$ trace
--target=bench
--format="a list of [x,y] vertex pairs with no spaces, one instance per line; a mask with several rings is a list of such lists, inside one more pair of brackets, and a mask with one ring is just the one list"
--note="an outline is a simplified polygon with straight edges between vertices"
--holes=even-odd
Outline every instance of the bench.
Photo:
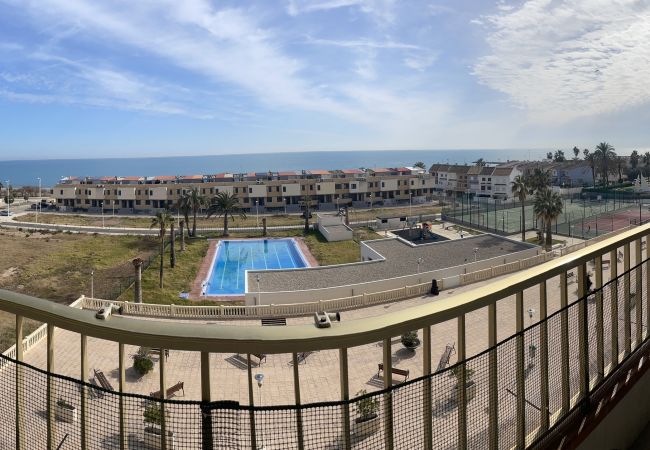
[[96,370],[95,368],[94,373],[94,375],[97,380],[102,388],[112,391],[114,391],[113,387],[108,380],[105,375],[101,370]]
[[449,364],[450,357],[454,354],[455,354],[455,343],[453,344],[447,344],[445,350],[441,356],[438,366],[436,371],[440,371],[446,368]]
[[297,354],[298,365],[299,364],[304,362],[305,363],[306,363],[307,357],[313,353],[316,353],[312,351],[307,351],[309,352],[301,352]]
[[286,318],[262,318],[261,321],[261,325],[264,326],[286,326]]
[[264,362],[266,361],[266,354],[251,354],[251,356],[253,356],[257,358],[258,360],[258,366],[259,366]]
[[[172,386],[166,390],[166,398],[170,398],[174,396],[178,391],[182,391],[184,397],[184,382],[180,381],[178,383]],[[161,398],[161,392],[159,389],[158,391],[150,393],[150,397],[157,398]]]
[[[398,375],[404,377],[403,381],[407,381],[409,376],[409,370],[401,369],[395,367],[391,367],[391,370],[392,374]],[[383,363],[379,363],[378,366],[378,371],[377,376],[378,378],[382,378],[381,374],[384,370],[384,366]]]
[[[156,354],[160,357],[161,355],[161,349],[159,348],[151,348],[150,351],[151,353]],[[165,360],[167,360],[169,356],[169,349],[165,349],[164,354],[165,352]]]

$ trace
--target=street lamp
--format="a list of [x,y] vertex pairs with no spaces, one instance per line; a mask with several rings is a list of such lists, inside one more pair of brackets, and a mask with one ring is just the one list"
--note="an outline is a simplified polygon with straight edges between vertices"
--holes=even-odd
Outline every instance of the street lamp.
[[477,257],[479,250],[479,248],[475,248],[473,249],[474,255],[474,262],[477,262]]
[[[532,334],[531,336],[531,340],[529,346],[529,367],[531,367],[534,365],[533,358],[535,358],[536,351],[536,347],[532,340]],[[528,313],[530,321],[530,325],[532,325],[533,314],[535,313],[535,309],[529,307],[528,312]]]
[[[262,404],[262,387],[264,378],[264,374],[262,373],[257,373],[254,377],[257,382],[259,395],[259,405],[261,408]],[[262,432],[263,427],[260,427],[260,443],[259,450],[265,450],[264,440]]]
[[104,211],[104,207],[103,209],[104,204],[102,200],[100,203],[100,205],[102,216],[102,228],[106,227],[105,226]]
[[10,184],[9,186],[10,181],[8,180],[5,181],[6,185],[6,193],[7,213],[7,217],[9,217],[10,213]]
[[409,217],[413,216],[412,215],[412,192],[409,192]]
[[259,228],[259,215],[258,200],[255,201],[256,213],[256,227]]
[[258,274],[256,274],[257,289],[258,293],[257,300],[257,304],[259,305],[261,304],[260,293],[260,275]]
[[40,222],[38,221],[39,211],[41,207],[41,179],[42,178],[38,177],[37,178],[39,185],[39,191],[38,202],[36,210],[36,223]]
[[417,272],[419,275],[420,271],[420,266],[423,262],[423,258],[421,257],[420,256],[417,260]]
[[284,202],[284,208],[285,216],[287,216],[287,198],[285,197],[283,198]]
[[90,272],[91,278],[91,298],[94,298],[94,270],[91,270],[91,274]]

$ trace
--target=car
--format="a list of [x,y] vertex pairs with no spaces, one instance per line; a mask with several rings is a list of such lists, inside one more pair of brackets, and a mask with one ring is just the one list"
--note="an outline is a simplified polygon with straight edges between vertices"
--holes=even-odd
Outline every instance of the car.
[[0,216],[13,216],[14,214],[13,212],[5,210],[0,210]]
[[38,204],[34,203],[30,205],[30,207],[33,211],[34,210],[38,208]]

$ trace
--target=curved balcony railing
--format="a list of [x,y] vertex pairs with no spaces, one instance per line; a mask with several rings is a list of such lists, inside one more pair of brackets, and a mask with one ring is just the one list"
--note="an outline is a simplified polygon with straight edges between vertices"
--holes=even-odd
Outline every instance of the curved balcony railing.
[[[282,327],[236,326],[199,326],[195,323],[143,320],[116,316],[104,321],[96,319],[93,311],[81,310],[0,289],[0,309],[16,315],[15,357],[1,357],[0,386],[4,401],[1,405],[3,446],[10,448],[294,448],[298,449],[489,448],[525,448],[540,445],[571,417],[599,398],[599,389],[616,376],[647,341],[650,317],[647,293],[650,282],[647,253],[650,225],[644,225],[516,274],[496,279],[468,292],[438,298],[429,303],[368,318],[343,321],[323,330],[307,324]],[[119,386],[114,390],[56,374],[57,347],[53,332],[58,328],[80,334],[80,380],[89,373],[87,339],[91,337],[116,342]],[[338,401],[301,404],[300,360],[307,351],[336,350],[339,373]],[[252,356],[287,352],[292,355],[293,399],[282,405],[261,406],[257,403]],[[246,354],[249,405],[228,401],[213,401],[210,362],[210,353]],[[160,399],[127,393],[125,345],[159,348]],[[165,399],[168,385],[164,350],[200,352],[200,376],[189,382],[201,385],[200,401],[181,401]],[[350,380],[357,370],[348,350],[380,341],[383,389],[356,397],[350,395]],[[404,376],[393,363],[392,338],[417,329],[422,345],[420,370],[412,380],[394,384]],[[457,363],[434,368],[432,364],[432,326],[455,320]],[[46,369],[25,364],[23,332],[25,317],[46,323]],[[467,341],[471,335],[482,331],[485,324],[485,349],[468,358]],[[534,294],[539,310],[536,322],[525,328],[525,299]],[[548,292],[558,288],[560,306],[550,314]],[[501,316],[514,313],[514,330],[500,330]],[[478,311],[485,311],[485,317],[468,328],[466,318]],[[500,302],[514,296],[514,311],[504,310]],[[360,410],[376,414],[375,419],[357,420]],[[589,267],[592,263],[595,280],[590,287]]]

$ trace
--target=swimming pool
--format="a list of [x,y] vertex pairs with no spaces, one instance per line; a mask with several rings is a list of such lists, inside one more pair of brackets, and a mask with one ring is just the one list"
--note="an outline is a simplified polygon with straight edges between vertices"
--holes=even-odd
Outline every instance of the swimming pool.
[[293,239],[253,239],[251,240],[223,240],[219,242],[214,260],[208,277],[205,281],[203,289],[203,295],[211,296],[230,295],[244,295],[246,280],[246,270],[259,270],[276,269],[299,268],[308,266],[304,257]]

